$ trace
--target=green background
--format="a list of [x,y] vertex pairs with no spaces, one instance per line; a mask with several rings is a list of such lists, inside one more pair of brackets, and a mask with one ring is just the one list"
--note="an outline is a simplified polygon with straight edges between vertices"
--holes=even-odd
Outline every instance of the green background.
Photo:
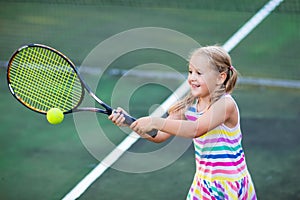
[[[191,1],[129,1],[65,1],[0,1],[0,60],[6,62],[17,48],[24,44],[33,43],[42,43],[56,48],[65,54],[79,66],[84,59],[97,44],[114,35],[133,28],[150,27],[162,27],[178,31],[192,38],[202,45],[223,44],[251,17],[263,6],[266,1]],[[45,117],[27,109],[17,102],[9,92],[6,81],[6,69],[2,66],[0,70],[0,148],[0,199],[60,199],[67,193],[90,171],[99,163],[87,150],[78,135],[72,115],[66,115],[63,123],[56,126],[48,124]],[[243,141],[248,167],[251,173],[259,199],[298,199],[300,191],[298,167],[300,163],[299,131],[300,108],[299,104],[300,90],[291,88],[239,85],[233,94],[239,105],[242,119]],[[299,66],[300,34],[299,1],[292,0],[284,2],[248,36],[230,52],[234,65],[239,71],[242,77],[248,77],[299,80],[300,74]],[[110,169],[101,176],[79,199],[185,199],[195,171],[193,147],[191,147],[175,162],[164,168],[153,172],[136,174]],[[148,49],[129,53],[119,58],[109,66],[109,69],[131,69],[135,66],[147,63],[161,63],[169,66],[178,71],[186,73],[186,62],[169,53]],[[147,115],[151,106],[162,103],[171,93],[169,89],[153,84],[149,84],[138,89],[132,96],[130,102],[130,112],[137,117]],[[112,92],[121,75],[112,76],[105,72],[101,78],[97,93],[105,101],[110,103]],[[111,141],[116,145],[126,137],[124,132],[107,120],[105,116],[99,115],[97,119]],[[145,152],[160,148],[166,144],[154,144],[140,139],[130,150],[134,152]],[[142,81],[154,81],[156,79],[133,77],[128,84],[138,84]],[[100,77],[86,76],[87,82],[92,82]],[[175,87],[181,85],[179,80],[170,80]],[[125,95],[126,91],[118,91],[120,96]],[[106,148],[102,151],[109,153],[112,149]],[[151,94],[146,99],[144,94]]]

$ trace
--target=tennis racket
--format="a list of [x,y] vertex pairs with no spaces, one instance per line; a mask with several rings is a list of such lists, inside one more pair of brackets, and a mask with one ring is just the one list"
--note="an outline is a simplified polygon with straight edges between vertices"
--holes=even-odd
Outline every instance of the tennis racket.
[[[112,114],[114,110],[95,95],[84,81],[73,63],[65,55],[53,48],[39,44],[30,44],[19,48],[12,56],[8,64],[7,73],[7,80],[10,92],[18,101],[28,108],[42,114],[46,114],[49,109],[54,108],[59,108],[65,114],[67,114],[82,111],[87,111],[101,113],[108,115]],[[86,91],[96,102],[100,104],[102,108],[86,107],[79,107],[82,102]],[[130,125],[137,119],[124,113],[125,121],[124,123]],[[155,137],[157,133],[157,129],[147,133],[153,137]]]

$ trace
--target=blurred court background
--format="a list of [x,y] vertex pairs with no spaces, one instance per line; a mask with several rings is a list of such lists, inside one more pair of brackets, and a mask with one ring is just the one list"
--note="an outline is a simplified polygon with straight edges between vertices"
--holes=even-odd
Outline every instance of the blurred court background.
[[[22,45],[30,43],[42,43],[60,50],[79,66],[91,50],[100,42],[116,34],[133,28],[148,27],[161,27],[175,30],[187,35],[202,45],[223,44],[250,18],[268,1],[264,0],[212,0],[208,1],[152,0],[139,1],[105,0],[98,1],[94,0],[12,0],[8,2],[1,0],[0,5],[0,125],[0,199],[6,200],[21,199],[60,199],[67,193],[90,171],[99,163],[84,147],[76,131],[72,115],[66,115],[63,123],[56,126],[49,125],[43,115],[36,114],[19,104],[9,93],[6,82],[6,63],[14,51]],[[258,198],[263,200],[286,199],[300,199],[300,176],[299,172],[300,158],[299,132],[300,112],[299,66],[300,60],[300,0],[286,0],[252,32],[230,52],[234,65],[244,78],[256,78],[278,80],[294,80],[299,87],[268,86],[260,85],[253,80],[251,84],[239,83],[233,95],[239,104],[242,118],[243,143],[249,169],[256,187]],[[168,167],[150,173],[134,174],[108,169],[79,199],[138,199],[142,200],[155,199],[167,200],[172,199],[185,199],[194,174],[194,152],[191,146],[178,160]],[[120,73],[111,74],[111,70],[123,70],[147,63],[161,63],[183,73],[186,73],[186,61],[166,52],[148,49],[131,52],[119,58],[111,64],[100,80],[97,94],[109,104],[114,86],[121,77]],[[153,106],[161,103],[173,92],[156,84],[149,84],[138,89],[132,96],[130,102],[130,112],[137,117],[149,114]],[[112,142],[117,144],[125,138],[126,134],[107,120],[105,116],[99,116],[99,122]],[[135,152],[145,152],[160,148],[163,144],[154,144],[141,140],[129,150]],[[132,77],[132,84],[139,84],[143,81],[154,81],[156,77],[141,77],[137,76]],[[176,89],[183,79],[169,79]],[[91,82],[99,77],[86,75],[87,82]],[[120,96],[127,91],[119,91]],[[108,153],[113,149],[105,149]]]

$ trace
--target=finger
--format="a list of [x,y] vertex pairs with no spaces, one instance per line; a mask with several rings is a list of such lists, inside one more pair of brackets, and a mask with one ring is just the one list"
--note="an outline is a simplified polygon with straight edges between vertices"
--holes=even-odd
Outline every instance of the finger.
[[143,138],[146,138],[147,136],[147,134],[141,129],[137,128],[135,132]]
[[133,130],[132,128],[133,131],[140,135],[142,135],[142,133],[138,128],[134,128]]
[[113,120],[115,117],[116,114],[118,114],[113,112],[112,114],[108,116],[108,119]]
[[118,106],[117,110],[122,113],[128,114],[123,108],[119,107]]
[[136,122],[138,121],[134,121],[130,126],[130,127],[133,131],[136,127],[138,123]]
[[127,113],[120,107],[119,107],[114,111],[121,114],[123,113]]
[[112,120],[116,111],[115,108],[110,115],[109,114],[108,119]]
[[122,125],[125,119],[124,115],[123,114],[119,114],[118,118],[116,119],[115,123],[120,126],[121,125]]
[[132,130],[141,136],[145,135],[144,134],[143,130],[138,126],[135,126]]
[[111,117],[111,120],[114,122],[112,123],[116,123],[120,116],[120,113],[113,113]]
[[112,115],[114,115],[122,113],[122,111],[118,109],[114,109],[112,113]]
[[117,107],[117,111],[120,112],[124,111],[123,110],[121,107]]

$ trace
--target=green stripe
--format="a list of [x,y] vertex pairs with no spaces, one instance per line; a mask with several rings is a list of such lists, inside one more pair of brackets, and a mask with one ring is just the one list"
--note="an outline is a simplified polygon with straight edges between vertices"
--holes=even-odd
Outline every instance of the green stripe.
[[195,148],[201,151],[201,152],[212,151],[223,151],[221,150],[233,151],[231,150],[235,151],[240,150],[238,149],[242,148],[240,144],[238,144],[238,145],[234,147],[224,146],[218,146],[210,147],[200,148],[199,146],[195,145]]
[[219,196],[219,197],[224,198],[224,194],[215,187],[212,187],[212,190],[216,192]]

